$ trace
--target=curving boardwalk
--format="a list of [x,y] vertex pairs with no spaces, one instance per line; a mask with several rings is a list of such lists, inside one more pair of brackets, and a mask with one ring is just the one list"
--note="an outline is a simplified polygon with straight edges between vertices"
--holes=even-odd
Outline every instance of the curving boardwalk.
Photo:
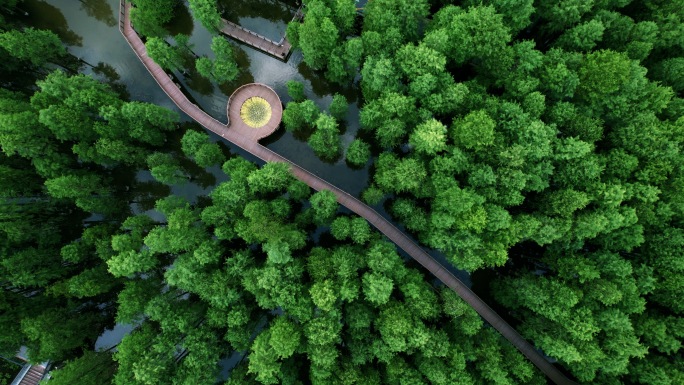
[[371,208],[349,194],[259,144],[256,140],[243,136],[239,132],[211,117],[187,98],[170,78],[147,54],[144,44],[131,25],[129,17],[130,3],[120,0],[120,30],[131,47],[159,85],[180,109],[207,129],[217,134],[241,148],[266,162],[279,162],[288,163],[294,176],[316,190],[331,190],[337,197],[338,202],[360,216],[364,218],[446,285],[452,289],[492,326],[497,330],[547,376],[557,385],[577,385],[550,363],[512,327],[471,290],[402,232]]

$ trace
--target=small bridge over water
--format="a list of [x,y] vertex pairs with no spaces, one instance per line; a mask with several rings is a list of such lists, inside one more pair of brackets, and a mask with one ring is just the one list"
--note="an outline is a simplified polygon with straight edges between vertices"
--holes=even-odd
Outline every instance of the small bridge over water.
[[[259,34],[227,20],[221,18],[221,25],[220,32],[232,38],[281,60],[286,61],[291,51],[292,47],[285,35],[277,42],[263,36]],[[298,20],[303,17],[302,6],[296,12],[292,20]]]

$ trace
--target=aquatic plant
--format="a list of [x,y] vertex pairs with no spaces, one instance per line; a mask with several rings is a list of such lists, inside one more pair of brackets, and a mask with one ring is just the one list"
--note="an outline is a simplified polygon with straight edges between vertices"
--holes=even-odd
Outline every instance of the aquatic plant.
[[270,104],[264,99],[260,97],[252,97],[243,102],[240,112],[240,116],[245,123],[251,127],[256,128],[262,127],[270,120],[272,112]]

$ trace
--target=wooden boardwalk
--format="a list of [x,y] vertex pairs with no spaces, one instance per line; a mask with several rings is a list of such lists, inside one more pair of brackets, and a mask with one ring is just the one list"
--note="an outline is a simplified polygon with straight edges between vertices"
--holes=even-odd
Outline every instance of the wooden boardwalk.
[[[227,107],[228,125],[230,130],[236,132],[240,135],[254,141],[267,137],[277,130],[281,121],[283,112],[282,103],[277,94],[269,87],[263,84],[251,83],[242,86],[235,90],[229,99]],[[271,118],[263,127],[255,128],[249,126],[243,122],[240,116],[240,111],[243,103],[248,99],[255,96],[258,96],[266,100],[271,107]]]
[[483,318],[521,352],[550,379],[557,385],[576,385],[546,359],[512,327],[469,288],[402,232],[371,208],[349,194],[261,145],[252,138],[246,137],[210,116],[187,98],[164,71],[147,55],[144,44],[131,26],[129,17],[130,3],[120,0],[120,29],[124,37],[159,85],[179,108],[207,129],[219,135],[232,143],[266,162],[278,162],[289,163],[293,175],[317,191],[328,190],[335,194],[339,203],[367,220],[383,234],[429,271],[442,282],[453,290]]
[[281,60],[285,61],[289,55],[292,47],[288,40],[284,36],[278,43],[232,22],[222,19],[220,31],[226,35],[277,58]]
[[46,372],[46,367],[42,364],[38,365],[34,365],[26,364],[21,370],[14,380],[13,379],[12,385],[38,385],[45,376]]

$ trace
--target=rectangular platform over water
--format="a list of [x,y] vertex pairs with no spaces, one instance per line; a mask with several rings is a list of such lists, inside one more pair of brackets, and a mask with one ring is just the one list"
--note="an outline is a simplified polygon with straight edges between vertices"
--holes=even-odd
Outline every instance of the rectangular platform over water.
[[227,20],[223,19],[222,20],[221,32],[226,35],[281,60],[286,61],[292,48],[291,45],[284,36],[279,42],[276,42]]

